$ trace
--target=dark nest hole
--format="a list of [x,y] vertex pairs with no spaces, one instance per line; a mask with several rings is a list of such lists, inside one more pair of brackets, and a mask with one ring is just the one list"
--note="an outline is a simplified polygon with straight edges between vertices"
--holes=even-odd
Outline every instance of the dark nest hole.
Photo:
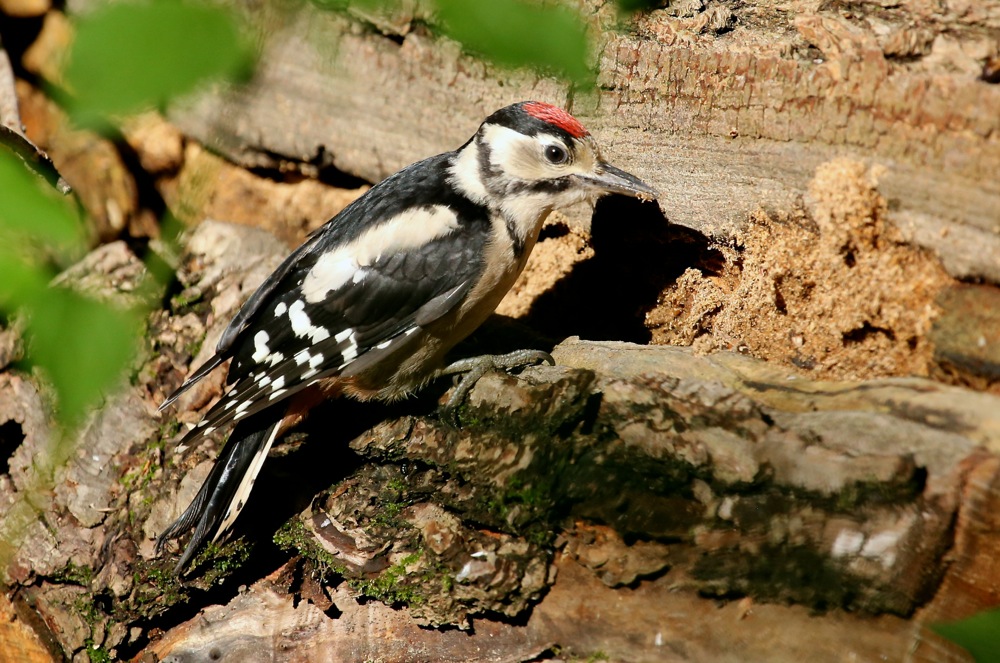
[[25,436],[21,424],[12,420],[8,420],[0,425],[0,475],[10,474],[9,462],[10,458],[24,440]]
[[659,295],[689,268],[694,267],[709,275],[718,273],[724,261],[722,253],[712,246],[708,237],[692,229],[670,223],[657,205],[621,196],[608,196],[597,201],[592,220],[591,241],[595,256],[577,264],[571,272],[534,302],[524,322],[545,335],[557,339],[575,335],[587,340],[613,340],[647,344],[653,336],[645,324],[645,315],[656,306]]

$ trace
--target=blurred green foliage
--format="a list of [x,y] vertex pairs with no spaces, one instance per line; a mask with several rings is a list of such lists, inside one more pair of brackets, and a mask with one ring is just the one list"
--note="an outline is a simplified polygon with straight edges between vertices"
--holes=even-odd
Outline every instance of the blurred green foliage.
[[543,5],[522,0],[491,0],[487,2],[470,2],[466,0],[435,0],[438,18],[445,33],[471,51],[485,56],[498,64],[515,67],[530,66],[551,70],[563,75],[575,84],[588,86],[593,84],[594,75],[587,63],[588,43],[586,28],[580,15],[566,7]]
[[70,105],[78,120],[88,121],[94,117],[133,112],[151,106],[161,106],[169,99],[189,92],[204,80],[211,78],[243,79],[252,71],[252,53],[233,15],[216,5],[186,3],[176,0],[157,0],[143,4],[121,3],[109,4],[83,16],[76,23],[76,34],[65,72],[65,79],[71,93]]
[[131,355],[138,329],[137,313],[114,308],[66,288],[50,285],[57,266],[81,255],[84,249],[83,229],[74,209],[40,178],[32,175],[15,156],[0,151],[0,187],[5,193],[0,199],[0,310],[7,316],[17,313],[26,315],[27,364],[42,369],[56,391],[60,423],[75,424],[118,376]]
[[43,181],[32,173],[10,152],[0,151],[0,189],[6,193],[0,197],[0,239],[4,240],[0,246],[0,250],[11,250],[12,246],[22,245],[27,242],[40,242],[64,259],[78,256],[81,244],[84,239],[84,232],[69,201],[39,188]]
[[[60,196],[12,154],[0,148],[0,291],[0,315],[25,319],[26,364],[41,371],[54,388],[58,421],[67,429],[76,424],[121,377],[135,351],[144,310],[131,310],[102,302],[67,287],[51,285],[57,271],[83,255],[87,249],[85,225],[73,200]],[[251,69],[254,57],[235,17],[216,5],[184,3],[177,0],[158,0],[142,3],[115,3],[97,7],[76,20],[76,33],[64,74],[68,94],[59,96],[78,123],[100,125],[111,116],[157,107],[208,79],[245,77]],[[153,271],[163,279],[161,268]]]
[[[422,3],[433,27],[445,35],[459,42],[467,51],[477,54],[502,66],[532,68],[557,75],[580,87],[592,87],[596,78],[588,63],[589,42],[586,23],[580,13],[566,4],[528,0],[426,0]],[[311,0],[318,6],[330,10],[360,9],[362,14],[373,12],[389,15],[398,12],[405,14],[409,4],[403,0]]]
[[1000,659],[1000,609],[981,612],[961,621],[933,625],[932,630],[966,649],[978,663],[991,663]]

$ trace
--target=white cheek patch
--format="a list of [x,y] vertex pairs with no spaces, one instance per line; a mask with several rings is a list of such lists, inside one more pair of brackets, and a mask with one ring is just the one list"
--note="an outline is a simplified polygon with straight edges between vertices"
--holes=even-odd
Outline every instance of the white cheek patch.
[[520,133],[509,128],[497,125],[490,125],[485,129],[484,138],[490,149],[490,164],[510,179],[532,181],[552,177],[552,173],[547,173],[539,157],[540,145],[537,139]]

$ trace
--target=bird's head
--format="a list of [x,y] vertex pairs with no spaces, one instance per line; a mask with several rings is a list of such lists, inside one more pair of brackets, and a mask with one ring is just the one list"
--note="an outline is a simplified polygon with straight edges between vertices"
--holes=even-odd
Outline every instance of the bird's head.
[[608,193],[618,193],[650,200],[656,197],[656,191],[635,176],[607,163],[602,157],[594,139],[579,121],[563,109],[543,102],[527,101],[508,106],[495,112],[484,121],[475,136],[458,151],[452,170],[453,181],[470,197],[500,210],[521,224],[538,223],[549,211]]

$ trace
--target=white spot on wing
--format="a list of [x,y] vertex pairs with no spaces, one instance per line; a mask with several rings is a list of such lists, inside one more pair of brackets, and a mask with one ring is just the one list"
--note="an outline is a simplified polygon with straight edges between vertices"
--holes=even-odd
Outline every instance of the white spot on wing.
[[355,338],[352,334],[351,340],[351,344],[349,345],[343,350],[342,355],[343,360],[345,363],[354,360],[358,355],[358,347],[355,341]]
[[272,392],[268,398],[269,401],[272,401],[278,398],[288,390],[285,389],[279,389],[276,391]]
[[325,328],[313,325],[311,320],[305,310],[305,303],[301,300],[297,300],[289,306],[288,315],[294,333],[300,337],[309,337],[313,345],[329,338],[329,333]]
[[252,356],[253,361],[260,363],[269,355],[270,351],[267,344],[270,339],[266,331],[260,330],[254,337],[255,350]]
[[298,352],[294,357],[295,363],[298,365],[302,365],[311,360],[311,356],[308,349]]
[[322,363],[324,359],[323,354],[317,354],[309,359],[309,366],[314,369],[318,368]]
[[284,302],[279,302],[275,308],[274,312],[274,316],[279,317],[285,314],[287,307]]
[[302,285],[303,292],[308,303],[315,303],[324,299],[329,292],[337,290],[349,281],[357,278],[357,273],[361,271],[357,260],[350,250],[353,246],[349,245],[321,255],[307,274]]
[[284,387],[285,381],[285,376],[279,376],[274,379],[271,386],[272,390],[280,390]]

